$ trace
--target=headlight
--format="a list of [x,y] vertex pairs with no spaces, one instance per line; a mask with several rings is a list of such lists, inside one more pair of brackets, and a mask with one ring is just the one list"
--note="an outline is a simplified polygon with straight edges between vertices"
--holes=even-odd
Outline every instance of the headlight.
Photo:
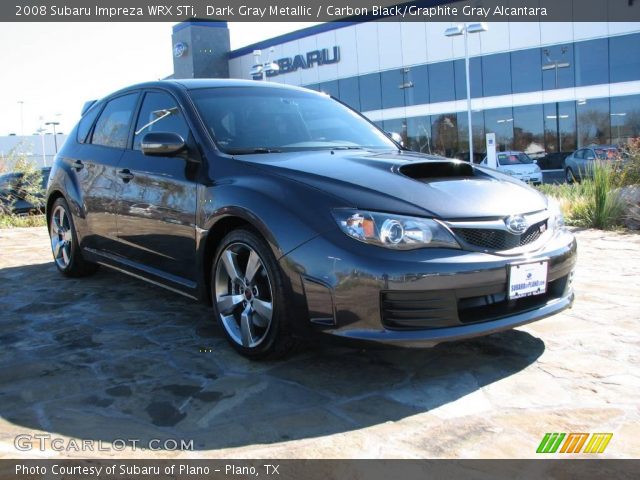
[[460,246],[446,228],[435,220],[422,218],[348,209],[335,209],[332,213],[342,231],[356,240],[388,248],[406,250],[429,247],[460,248]]
[[548,197],[548,201],[547,206],[550,214],[549,223],[549,228],[554,232],[564,228],[565,224],[563,215],[561,210],[560,205],[554,198]]

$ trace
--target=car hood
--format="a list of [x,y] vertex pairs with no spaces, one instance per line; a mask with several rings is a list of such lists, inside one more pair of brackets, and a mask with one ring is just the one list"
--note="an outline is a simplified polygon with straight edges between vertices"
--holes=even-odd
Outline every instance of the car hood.
[[241,155],[236,158],[251,163],[266,172],[286,177],[303,183],[342,199],[346,207],[419,215],[427,214],[441,219],[452,219],[490,217],[500,217],[543,210],[547,205],[545,197],[535,190],[494,170],[470,165],[464,162],[403,151],[379,153],[348,150],[293,152],[269,154]]
[[518,174],[533,173],[538,173],[539,169],[536,164],[530,163],[532,164],[522,164],[504,165],[500,165],[497,170],[503,171],[508,170]]

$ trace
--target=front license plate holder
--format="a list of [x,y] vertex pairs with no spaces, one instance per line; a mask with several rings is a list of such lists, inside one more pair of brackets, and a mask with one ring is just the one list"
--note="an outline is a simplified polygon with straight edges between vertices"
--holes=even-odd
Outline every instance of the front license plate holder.
[[542,260],[534,262],[522,263],[509,265],[508,274],[508,296],[510,300],[513,300],[530,296],[544,294],[547,290],[548,266],[548,260]]

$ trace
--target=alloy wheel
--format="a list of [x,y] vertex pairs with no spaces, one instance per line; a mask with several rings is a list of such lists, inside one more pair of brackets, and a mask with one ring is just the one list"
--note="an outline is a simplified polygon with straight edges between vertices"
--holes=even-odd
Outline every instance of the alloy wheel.
[[268,271],[258,253],[248,245],[244,243],[236,242],[229,245],[223,250],[218,259],[216,266],[214,291],[217,310],[223,325],[230,337],[239,345],[245,348],[255,348],[265,340],[272,322],[273,312],[273,293]]
[[63,270],[67,268],[70,264],[73,239],[71,225],[68,214],[63,206],[59,205],[53,211],[50,223],[50,231],[51,245],[54,259],[59,268]]

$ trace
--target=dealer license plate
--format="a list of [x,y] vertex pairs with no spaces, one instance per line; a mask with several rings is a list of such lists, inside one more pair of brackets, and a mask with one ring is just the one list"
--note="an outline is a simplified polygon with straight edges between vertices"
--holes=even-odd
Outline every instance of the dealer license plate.
[[522,264],[512,264],[509,268],[509,289],[508,291],[509,299],[516,299],[534,295],[545,294],[547,286],[548,261],[540,261],[539,262]]

